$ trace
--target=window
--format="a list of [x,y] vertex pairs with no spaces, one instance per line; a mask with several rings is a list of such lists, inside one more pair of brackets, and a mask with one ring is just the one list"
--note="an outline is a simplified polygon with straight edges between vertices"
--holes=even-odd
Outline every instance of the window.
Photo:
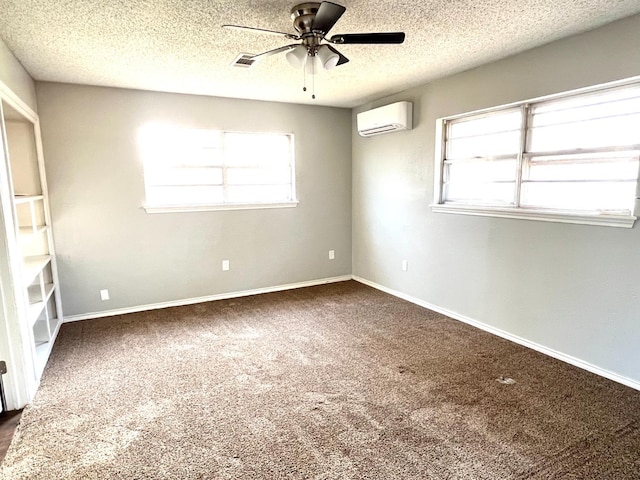
[[253,208],[269,208],[296,205],[293,142],[292,134],[231,132],[202,129],[191,129],[153,124],[146,125],[141,129],[139,138],[144,167],[146,199],[145,209],[150,212]]
[[633,215],[638,193],[638,179],[640,164],[640,83],[599,89],[577,94],[567,94],[549,99],[534,100],[502,108],[438,120],[437,170],[434,211],[630,227],[636,219]]

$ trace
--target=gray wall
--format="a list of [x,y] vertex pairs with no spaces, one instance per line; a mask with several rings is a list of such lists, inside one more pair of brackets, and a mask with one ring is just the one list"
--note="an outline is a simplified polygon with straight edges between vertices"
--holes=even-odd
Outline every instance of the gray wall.
[[[37,89],[64,312],[67,316],[286,284],[351,274],[351,110],[115,89],[37,82]],[[148,214],[141,207],[144,201],[143,171],[136,141],[137,130],[146,122],[165,120],[192,127],[235,130],[293,132],[295,136],[298,207],[292,208],[236,211]],[[109,288],[111,301],[100,301],[99,289]],[[222,259],[230,259],[231,271],[221,270]],[[336,260],[328,260],[329,249],[335,249]]]
[[[633,76],[640,74],[640,15],[585,33],[396,95],[356,109],[353,114],[368,108],[402,100],[414,101],[415,130],[370,138],[360,138],[353,127],[353,274],[404,294],[470,318],[640,382],[640,225],[627,229],[431,213],[429,206],[433,196],[435,118]],[[401,271],[401,259],[409,260],[408,272]]]
[[35,87],[34,82],[28,73],[0,38],[0,80],[6,85],[23,101],[33,110],[37,111]]

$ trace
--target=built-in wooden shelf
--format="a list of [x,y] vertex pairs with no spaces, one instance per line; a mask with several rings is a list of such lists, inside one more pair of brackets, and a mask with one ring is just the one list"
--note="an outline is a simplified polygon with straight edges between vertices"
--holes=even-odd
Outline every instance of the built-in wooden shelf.
[[27,241],[35,235],[46,232],[50,228],[46,225],[37,225],[33,226],[27,226],[19,227],[19,234],[21,241]]
[[9,337],[2,345],[8,345],[7,354],[15,360],[22,359],[22,365],[13,365],[10,400],[15,403],[12,408],[21,408],[32,399],[52,348],[63,318],[49,207],[44,158],[37,114],[13,95],[9,95],[0,81],[0,139],[5,151],[0,161],[2,171],[8,172],[8,195],[0,195],[3,212],[12,212],[11,218],[5,218],[6,230],[12,235],[5,235],[7,241],[0,249],[3,267],[8,266],[16,299],[6,312]]
[[32,282],[44,268],[48,265],[51,260],[51,255],[40,255],[36,256],[24,257],[23,262],[23,281],[25,285],[30,285]]
[[29,311],[28,315],[31,326],[33,327],[40,317],[46,307],[47,303],[53,294],[56,286],[52,283],[49,283],[42,285],[35,284],[29,287],[28,291],[29,301]]
[[45,196],[41,195],[15,195],[14,198],[14,203],[17,204],[22,204],[36,201],[43,200]]

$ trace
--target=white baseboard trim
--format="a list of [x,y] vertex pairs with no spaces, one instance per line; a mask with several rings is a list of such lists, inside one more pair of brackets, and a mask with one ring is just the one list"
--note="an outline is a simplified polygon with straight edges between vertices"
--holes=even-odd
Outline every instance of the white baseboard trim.
[[79,321],[113,316],[171,307],[188,305],[218,300],[221,300],[281,291],[314,286],[352,280],[351,275],[345,275],[308,281],[263,288],[225,293],[193,298],[137,306],[91,313],[68,316],[65,317],[63,323],[67,323]]
[[376,283],[354,275],[352,278],[356,281],[438,313],[470,325],[505,339],[534,350],[582,369],[640,391],[640,382],[607,370],[569,355],[547,347],[478,321],[444,308],[429,303],[411,296]]

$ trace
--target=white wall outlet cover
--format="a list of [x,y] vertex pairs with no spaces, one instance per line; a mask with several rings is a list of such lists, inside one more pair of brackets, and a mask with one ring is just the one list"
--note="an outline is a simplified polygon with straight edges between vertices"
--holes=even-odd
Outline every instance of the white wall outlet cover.
[[402,260],[402,269],[403,271],[407,271],[408,269],[408,261],[406,260]]
[[335,259],[335,251],[333,250],[329,250],[329,259],[331,260]]
[[229,260],[223,260],[222,263],[222,270],[225,271],[229,271],[230,269],[230,264]]
[[102,289],[101,291],[100,289],[100,294],[101,300],[105,301],[110,299],[108,289]]

